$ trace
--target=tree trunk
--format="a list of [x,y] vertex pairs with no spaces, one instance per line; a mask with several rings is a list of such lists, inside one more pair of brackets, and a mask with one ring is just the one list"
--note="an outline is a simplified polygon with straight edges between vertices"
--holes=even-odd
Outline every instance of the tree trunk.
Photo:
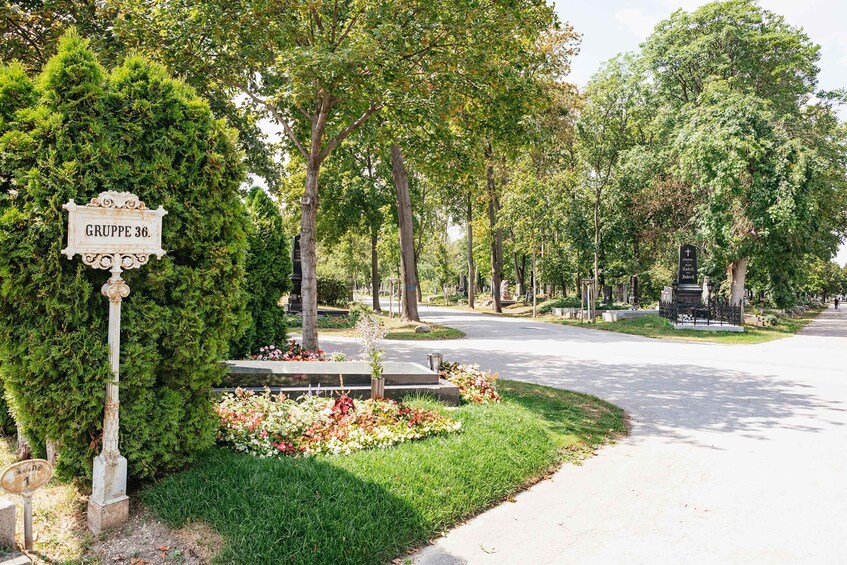
[[380,281],[377,246],[378,246],[378,231],[373,229],[371,231],[371,271],[372,293],[372,306],[374,311],[381,312],[379,291],[380,285]]
[[537,317],[537,274],[536,270],[537,264],[537,260],[535,251],[533,251],[532,262],[532,291],[533,295],[532,304],[532,317],[535,318]]
[[22,427],[19,422],[17,425],[17,461],[29,460],[32,457],[30,444],[26,437]]
[[318,183],[320,168],[320,162],[317,156],[313,154],[308,160],[304,196],[301,201],[301,253],[302,275],[301,289],[302,297],[302,348],[309,350],[315,350],[319,349],[317,326],[316,265],[316,213],[318,206]]
[[[638,274],[631,275],[631,296],[630,300],[631,304],[637,307],[639,305],[638,290]],[[634,255],[636,268],[640,270],[640,250],[639,239],[636,234],[634,237]]]
[[58,455],[58,443],[53,440],[47,439],[45,444],[46,456],[46,460],[53,466],[57,465]]
[[468,305],[471,309],[475,308],[474,302],[475,280],[475,268],[474,264],[473,251],[472,198],[470,192],[468,196],[467,217],[467,251],[468,273],[468,278],[466,286],[468,295]]
[[391,147],[392,170],[397,194],[398,220],[400,247],[400,258],[402,277],[402,303],[401,318],[405,320],[420,321],[417,304],[417,284],[414,245],[414,238],[411,211],[411,206],[408,183],[408,179],[401,148],[394,142]]
[[486,150],[487,164],[486,172],[487,176],[487,185],[489,194],[488,203],[488,207],[489,225],[492,232],[491,243],[491,260],[492,276],[491,287],[494,304],[494,311],[499,313],[502,312],[502,307],[500,293],[503,266],[502,253],[502,235],[501,231],[497,226],[497,212],[499,209],[499,202],[497,197],[494,177],[493,160],[493,151],[490,142]]
[[574,287],[576,290],[576,297],[582,299],[582,286],[580,278],[580,274],[578,271],[575,275],[574,283]]
[[593,295],[596,299],[598,295],[599,275],[599,251],[600,229],[599,211],[600,201],[600,189],[595,190],[594,215],[594,270],[593,274],[594,278],[593,287]]
[[746,257],[730,263],[727,268],[727,274],[731,283],[730,292],[730,305],[742,306],[742,315],[743,309],[746,275],[748,260]]
[[526,254],[521,254],[521,262],[518,261],[518,253],[515,251],[513,251],[513,259],[515,272],[516,282],[525,294],[526,288],[525,282],[526,264]]
[[[414,254],[414,266],[415,282],[420,280],[418,268],[418,254],[416,251]],[[416,283],[416,301],[419,303],[423,302],[422,289],[420,285]]]
[[631,287],[632,285],[631,294],[631,301],[634,306],[639,306],[639,286],[638,275],[633,275],[631,278]]

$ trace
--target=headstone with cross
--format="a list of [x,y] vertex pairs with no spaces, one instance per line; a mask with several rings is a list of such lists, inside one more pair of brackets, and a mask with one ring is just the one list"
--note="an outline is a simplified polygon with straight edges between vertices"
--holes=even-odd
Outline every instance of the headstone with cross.
[[702,290],[698,283],[697,248],[693,245],[685,244],[680,246],[679,251],[677,300],[680,305],[687,306],[696,306],[701,301]]

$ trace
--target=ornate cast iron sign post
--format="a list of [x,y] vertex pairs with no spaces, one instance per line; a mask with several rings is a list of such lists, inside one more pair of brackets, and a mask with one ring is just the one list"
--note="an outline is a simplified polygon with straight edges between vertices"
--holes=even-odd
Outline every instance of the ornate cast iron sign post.
[[134,194],[127,192],[104,192],[84,206],[78,206],[71,200],[62,207],[69,211],[68,232],[68,246],[61,252],[71,259],[78,253],[85,265],[111,271],[111,276],[101,289],[102,294],[109,299],[109,316],[108,339],[112,380],[107,384],[101,453],[94,458],[92,494],[88,506],[88,526],[95,533],[121,525],[128,520],[128,498],[126,494],[127,460],[119,453],[119,403],[120,325],[121,301],[129,295],[130,289],[121,276],[122,270],[137,268],[147,263],[151,254],[159,258],[166,253],[161,246],[162,217],[168,213],[161,207],[151,211]]

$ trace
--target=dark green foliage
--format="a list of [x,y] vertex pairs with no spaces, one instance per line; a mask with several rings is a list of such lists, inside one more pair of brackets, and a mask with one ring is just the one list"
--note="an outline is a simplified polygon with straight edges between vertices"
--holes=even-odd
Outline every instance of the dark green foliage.
[[15,433],[16,427],[14,419],[9,410],[9,408],[4,395],[0,392],[0,434],[9,435]]
[[[578,296],[567,296],[569,297],[559,298],[547,301],[538,306],[538,311],[543,314],[550,313],[555,308],[584,308],[585,305]],[[598,310],[623,310],[630,309],[630,306],[626,304],[608,303],[597,301],[594,306]]]
[[247,293],[247,312],[250,320],[244,334],[230,344],[230,357],[244,357],[258,352],[259,348],[271,344],[283,343],[287,340],[285,313],[279,302],[282,294],[291,287],[290,275],[292,267],[288,241],[281,216],[276,205],[264,190],[254,186],[247,195],[246,202],[250,220],[248,239],[249,245],[246,267],[245,289]]
[[543,314],[551,312],[555,308],[581,308],[583,305],[579,297],[568,296],[568,297],[554,299],[543,303],[538,306],[538,311]]
[[317,295],[318,303],[322,305],[343,307],[347,305],[350,299],[350,283],[333,277],[317,277]]
[[38,81],[39,103],[17,113],[16,123],[0,139],[3,175],[11,179],[0,200],[0,353],[5,389],[30,439],[38,446],[48,438],[59,443],[59,473],[84,477],[91,473],[91,459],[100,448],[105,383],[109,376],[107,353],[107,301],[99,292],[109,273],[85,266],[78,257],[71,261],[59,253],[66,243],[67,216],[61,205],[72,199],[81,204],[105,190],[132,191],[151,208],[161,205],[169,212],[163,222],[163,245],[168,254],[124,275],[131,290],[122,311],[121,402],[121,450],[128,460],[130,476],[140,479],[184,464],[192,455],[213,443],[215,422],[208,398],[210,387],[224,376],[219,361],[226,355],[229,341],[244,320],[242,284],[246,244],[245,215],[238,188],[244,176],[234,134],[211,114],[207,104],[182,83],[169,78],[164,68],[133,57],[107,76],[83,40],[70,31]]
[[26,74],[24,67],[18,63],[13,63],[6,67],[0,67],[0,134],[7,129],[4,124],[10,124],[14,121],[16,112],[21,109],[29,106],[35,102],[37,95],[35,86]]

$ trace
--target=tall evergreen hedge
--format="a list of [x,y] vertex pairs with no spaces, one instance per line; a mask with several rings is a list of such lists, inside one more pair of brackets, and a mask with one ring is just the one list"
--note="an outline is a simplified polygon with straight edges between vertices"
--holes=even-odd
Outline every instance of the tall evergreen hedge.
[[[108,301],[99,293],[109,274],[60,255],[66,244],[67,214],[61,206],[71,198],[81,205],[106,190],[135,192],[150,208],[164,205],[163,245],[168,255],[123,274],[132,291],[123,304],[120,399],[121,449],[132,477],[143,478],[183,464],[214,441],[215,420],[209,400],[209,387],[224,375],[219,362],[226,355],[230,340],[244,324],[243,276],[246,244],[245,215],[238,188],[244,177],[234,132],[213,117],[206,102],[181,82],[170,78],[165,69],[140,58],[131,58],[107,75],[84,41],[70,31],[36,83],[25,80],[13,69],[0,73],[0,109],[4,125],[0,145],[0,342],[0,369],[8,399],[36,450],[48,439],[59,443],[59,472],[66,476],[90,476],[92,458],[100,449],[105,384],[109,375],[107,352]],[[38,98],[19,95],[32,87]]]
[[247,193],[246,204],[250,220],[248,235],[249,245],[246,266],[245,289],[247,293],[247,311],[249,319],[244,334],[232,342],[230,355],[237,358],[258,352],[259,348],[267,345],[284,343],[286,339],[285,311],[279,304],[282,294],[291,288],[290,274],[292,269],[289,245],[282,218],[276,205],[264,190],[254,187]]

